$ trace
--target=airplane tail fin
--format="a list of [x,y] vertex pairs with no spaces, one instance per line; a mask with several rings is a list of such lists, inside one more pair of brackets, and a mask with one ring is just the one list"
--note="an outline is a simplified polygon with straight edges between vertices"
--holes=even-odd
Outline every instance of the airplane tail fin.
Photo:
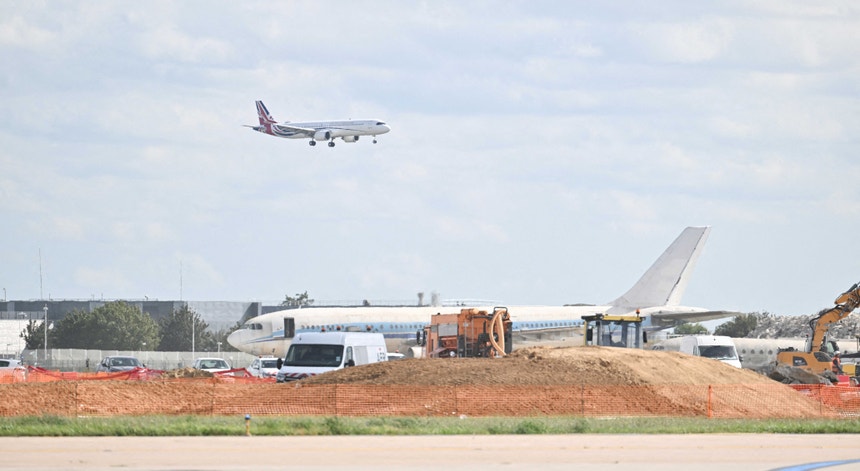
[[704,227],[687,227],[664,252],[645,273],[630,290],[620,297],[610,303],[613,307],[642,308],[657,306],[675,306],[679,305],[696,262],[704,246],[710,231],[710,226]]
[[261,100],[256,101],[256,106],[260,125],[266,126],[267,125],[275,124],[276,122],[272,117],[268,110]]

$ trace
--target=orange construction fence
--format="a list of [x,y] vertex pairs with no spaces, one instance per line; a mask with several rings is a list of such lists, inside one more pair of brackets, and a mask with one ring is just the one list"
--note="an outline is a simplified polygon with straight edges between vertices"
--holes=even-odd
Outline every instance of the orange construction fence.
[[[25,382],[32,383],[63,381],[87,381],[91,380],[106,381],[142,381],[178,379],[183,377],[171,376],[174,372],[142,368],[136,368],[126,371],[109,373],[103,372],[65,372],[30,366],[7,370],[0,370],[0,384]],[[245,368],[238,368],[212,374],[212,378],[227,382],[258,383],[275,382],[274,377],[261,378],[252,376]]]

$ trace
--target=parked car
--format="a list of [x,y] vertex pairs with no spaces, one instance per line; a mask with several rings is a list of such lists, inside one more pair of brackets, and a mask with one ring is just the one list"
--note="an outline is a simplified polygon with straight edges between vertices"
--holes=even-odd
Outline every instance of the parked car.
[[207,371],[211,373],[217,373],[227,371],[231,369],[231,367],[228,362],[220,358],[197,358],[192,366],[195,369]]
[[136,357],[128,356],[107,356],[99,364],[95,372],[119,372],[132,370],[138,368],[143,368],[144,366]]
[[277,363],[277,359],[273,357],[259,358],[256,358],[247,369],[252,376],[264,378],[276,376],[278,371]]
[[0,369],[21,369],[25,368],[21,364],[19,360],[13,359],[0,359]]
[[0,359],[0,377],[12,377],[16,380],[25,380],[27,376],[27,369],[18,359]]

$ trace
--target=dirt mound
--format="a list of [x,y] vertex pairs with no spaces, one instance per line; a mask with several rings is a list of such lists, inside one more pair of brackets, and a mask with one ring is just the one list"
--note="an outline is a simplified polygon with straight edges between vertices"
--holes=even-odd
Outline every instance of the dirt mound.
[[753,371],[738,369],[717,361],[671,352],[592,347],[537,347],[520,349],[508,357],[496,359],[407,359],[348,368],[301,380],[290,385],[270,383],[240,383],[233,378],[209,379],[212,374],[187,368],[165,372],[161,379],[16,383],[0,385],[0,416],[37,415],[83,416],[119,415],[232,414],[239,413],[313,415],[412,415],[527,416],[534,415],[631,416],[704,416],[722,418],[810,418],[834,415],[822,403]]
[[594,347],[569,347],[563,348],[531,347],[516,350],[509,357],[493,359],[466,358],[444,359],[409,359],[379,363],[335,371],[302,380],[305,384],[350,384],[485,385],[625,385],[672,384],[700,385],[717,384],[772,384],[773,380],[751,371],[735,368],[717,361],[675,352]]

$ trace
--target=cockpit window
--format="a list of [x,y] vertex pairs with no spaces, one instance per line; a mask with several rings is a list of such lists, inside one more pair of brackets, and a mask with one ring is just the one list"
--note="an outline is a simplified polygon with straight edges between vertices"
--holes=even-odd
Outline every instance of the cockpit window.
[[377,121],[376,125],[381,125],[383,126],[387,124],[384,122],[380,122],[382,121],[378,122]]

